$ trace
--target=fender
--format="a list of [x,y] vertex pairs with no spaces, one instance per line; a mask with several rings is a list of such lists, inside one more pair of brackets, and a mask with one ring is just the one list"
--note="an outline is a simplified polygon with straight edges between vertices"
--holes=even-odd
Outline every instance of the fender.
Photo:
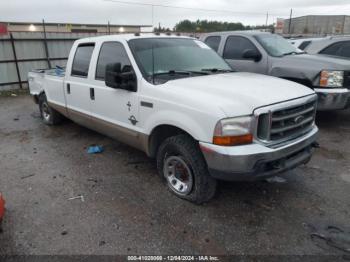
[[199,123],[200,120],[186,114],[180,112],[165,110],[154,113],[145,122],[145,128],[144,126],[145,133],[150,135],[154,129],[158,126],[163,125],[169,125],[177,127],[183,130],[192,136],[196,140],[206,142],[211,142],[213,133],[207,131],[210,130],[214,131],[215,125],[217,123],[209,123],[212,121],[208,121],[208,123]]

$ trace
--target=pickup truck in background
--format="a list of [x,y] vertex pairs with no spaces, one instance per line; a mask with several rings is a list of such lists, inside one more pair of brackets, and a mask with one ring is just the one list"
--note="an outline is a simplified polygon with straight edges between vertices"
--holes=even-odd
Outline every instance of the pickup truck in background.
[[64,116],[82,125],[128,144],[145,152],[149,157],[156,158],[158,171],[171,191],[181,198],[197,203],[208,201],[213,197],[216,189],[217,179],[230,180],[255,180],[270,177],[308,162],[311,157],[318,129],[314,123],[317,97],[314,91],[300,84],[268,76],[249,73],[232,72],[231,68],[220,56],[204,43],[194,38],[135,34],[137,35],[119,35],[82,39],[75,42],[71,50],[65,72],[58,70],[33,71],[29,73],[29,82],[30,92],[38,104],[44,123],[51,125],[58,124]]
[[318,110],[334,110],[347,108],[350,104],[350,60],[321,55],[309,55],[294,46],[281,36],[274,34],[261,32],[247,31],[239,32],[235,31],[233,32],[220,32],[203,35],[201,39],[210,46],[231,65],[234,70],[245,72],[252,72],[274,76],[293,81],[307,86],[315,91],[318,95]]
[[350,41],[350,36],[332,36],[334,37],[329,37],[317,39],[304,39],[301,44],[303,48],[304,46],[304,51],[310,54],[318,54],[328,56],[336,57],[346,59],[350,59]]

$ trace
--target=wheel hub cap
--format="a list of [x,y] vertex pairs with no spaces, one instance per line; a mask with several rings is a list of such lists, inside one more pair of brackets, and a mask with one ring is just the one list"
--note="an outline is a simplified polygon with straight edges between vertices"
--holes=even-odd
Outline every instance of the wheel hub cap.
[[172,156],[165,159],[164,170],[164,174],[167,180],[169,187],[178,194],[183,195],[187,195],[191,192],[193,185],[193,176],[191,170],[185,161],[180,157],[176,156]]
[[50,116],[50,114],[48,106],[46,103],[43,103],[42,106],[42,113],[43,117],[45,120],[49,120]]

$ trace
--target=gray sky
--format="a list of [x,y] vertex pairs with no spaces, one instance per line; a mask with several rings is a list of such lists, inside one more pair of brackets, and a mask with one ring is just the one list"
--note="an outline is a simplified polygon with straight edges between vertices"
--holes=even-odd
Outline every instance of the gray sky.
[[[198,19],[203,19],[236,22],[241,22],[248,25],[264,24],[266,19],[266,13],[270,12],[269,23],[275,22],[277,17],[288,18],[290,9],[293,8],[294,16],[298,16],[310,14],[350,14],[350,0],[262,0],[264,1],[254,0],[233,1],[225,0],[179,0],[175,1],[167,0],[123,0],[128,2],[147,3],[185,7],[206,9],[225,10],[233,12],[215,12],[191,10],[172,8],[154,7],[153,24],[157,26],[159,21],[163,26],[172,28],[176,22],[185,19],[195,20]],[[139,6],[113,2],[109,2],[105,0],[58,0],[0,0],[0,20],[7,21],[38,22],[44,18],[47,22],[74,23],[107,23],[108,19],[113,24],[152,24],[152,8],[149,6]]]

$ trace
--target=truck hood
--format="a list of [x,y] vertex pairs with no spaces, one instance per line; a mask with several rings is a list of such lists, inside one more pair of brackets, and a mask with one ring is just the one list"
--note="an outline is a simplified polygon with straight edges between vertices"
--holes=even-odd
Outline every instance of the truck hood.
[[227,117],[231,117],[239,115],[251,114],[256,108],[290,100],[313,94],[315,93],[309,88],[294,82],[289,81],[269,76],[242,72],[236,72],[234,73],[220,74],[187,78],[167,82],[164,85],[174,96],[179,102],[188,101],[187,103],[200,104],[207,110],[215,104],[224,112]]
[[307,69],[312,68],[318,71],[325,70],[325,69],[334,70],[350,70],[350,61],[346,59],[331,57],[332,56],[318,55],[302,54],[300,55],[291,55],[285,56],[281,58],[281,62],[287,66],[289,65],[287,64],[293,64],[297,65],[300,69]]
[[300,55],[291,55],[280,58],[276,58],[272,59],[272,63],[269,75],[285,78],[292,79],[298,79],[307,80],[314,86],[318,86],[319,81],[319,77],[322,70],[331,70],[350,71],[350,61],[346,59],[337,58],[321,55],[316,55],[302,54]]

